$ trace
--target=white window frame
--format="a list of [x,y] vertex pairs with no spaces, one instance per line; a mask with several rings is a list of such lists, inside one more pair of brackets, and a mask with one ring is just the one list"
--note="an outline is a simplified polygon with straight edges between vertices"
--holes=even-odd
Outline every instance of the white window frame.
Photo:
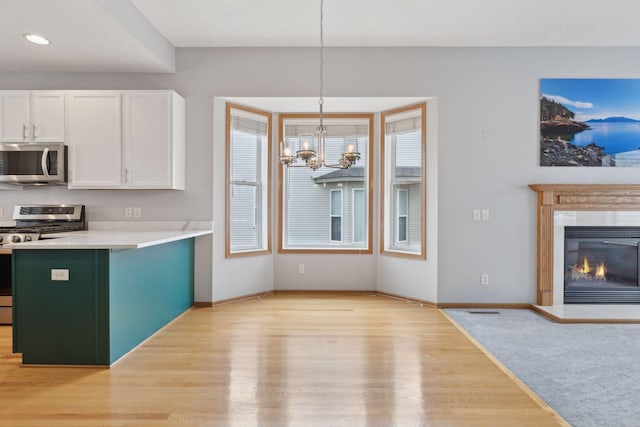
[[[261,181],[262,171],[261,161],[262,153],[262,145],[260,136],[255,136],[256,154],[256,174],[255,181],[247,180],[232,180],[233,149],[231,148],[232,141],[229,142],[231,162],[230,160],[229,180],[230,186],[229,191],[231,192],[230,201],[233,199],[233,189],[237,187],[249,187],[253,189],[253,193],[252,224],[256,234],[256,244],[252,246],[244,246],[234,249],[231,241],[229,249],[231,253],[237,253],[251,251],[262,250],[263,248],[261,225],[257,219],[260,218],[261,194],[263,189],[263,185]],[[231,217],[227,220],[233,223],[234,219]],[[229,235],[230,239],[232,240],[233,236]]]

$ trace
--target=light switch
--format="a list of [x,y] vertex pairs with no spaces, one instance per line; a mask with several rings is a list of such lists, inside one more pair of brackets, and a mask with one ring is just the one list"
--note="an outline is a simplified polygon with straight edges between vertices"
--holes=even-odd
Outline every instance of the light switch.
[[481,216],[483,221],[489,221],[490,217],[490,213],[489,209],[482,209],[482,213]]
[[68,281],[69,279],[69,270],[67,269],[51,269],[51,280],[54,281]]
[[481,210],[479,209],[473,209],[473,221],[480,221],[481,219]]

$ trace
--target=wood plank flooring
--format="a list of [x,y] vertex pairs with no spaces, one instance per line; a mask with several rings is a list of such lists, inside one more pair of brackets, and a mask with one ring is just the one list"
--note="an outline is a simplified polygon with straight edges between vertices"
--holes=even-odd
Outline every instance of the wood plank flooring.
[[193,308],[110,368],[22,367],[20,356],[10,354],[10,327],[0,327],[0,426],[417,426],[562,426],[563,420],[532,398],[437,310],[388,298],[363,294],[294,294],[272,294],[267,297],[208,308]]

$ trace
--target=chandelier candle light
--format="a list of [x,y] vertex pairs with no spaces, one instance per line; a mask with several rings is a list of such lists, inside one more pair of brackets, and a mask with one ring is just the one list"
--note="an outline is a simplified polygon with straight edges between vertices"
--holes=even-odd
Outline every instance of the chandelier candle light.
[[325,163],[325,141],[327,130],[323,120],[323,84],[324,53],[323,26],[323,0],[320,0],[320,87],[319,110],[319,125],[316,129],[315,134],[300,134],[298,137],[298,149],[294,150],[293,144],[290,142],[280,141],[280,154],[279,159],[282,164],[288,167],[306,167],[316,170],[321,167],[325,167],[341,169],[347,169],[357,162],[360,158],[357,145],[357,138],[355,144],[348,144],[336,164],[329,164]]

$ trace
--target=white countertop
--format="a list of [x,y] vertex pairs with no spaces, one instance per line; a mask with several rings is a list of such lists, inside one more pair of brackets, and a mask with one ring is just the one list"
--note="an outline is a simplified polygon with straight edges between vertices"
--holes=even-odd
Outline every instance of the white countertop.
[[3,245],[2,247],[15,250],[20,249],[137,249],[189,238],[212,234],[212,230],[199,230],[141,231],[125,231],[89,230],[83,231],[44,235],[45,239],[35,241]]

